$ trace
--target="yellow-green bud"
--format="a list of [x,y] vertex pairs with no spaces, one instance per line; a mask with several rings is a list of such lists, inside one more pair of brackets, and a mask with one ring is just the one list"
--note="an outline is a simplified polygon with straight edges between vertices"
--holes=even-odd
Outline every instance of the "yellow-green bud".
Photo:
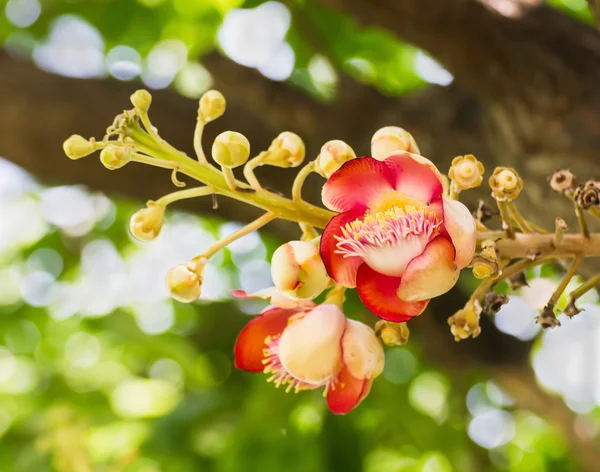
[[325,267],[320,255],[318,246],[312,242],[298,241],[291,241],[279,247],[273,255],[271,262],[271,274],[275,287],[288,297],[296,299],[312,299],[318,296],[329,285],[330,281]]
[[152,96],[148,91],[144,89],[140,89],[135,92],[131,95],[130,99],[135,108],[143,113],[147,112],[151,104],[152,100]]
[[247,138],[240,133],[232,131],[225,131],[217,136],[212,147],[212,156],[215,161],[223,167],[234,168],[242,165],[246,163],[250,154],[250,144]]
[[199,103],[199,118],[205,123],[215,120],[224,114],[226,107],[226,100],[222,93],[216,90],[209,90],[201,96]]
[[499,201],[510,201],[518,197],[523,187],[523,181],[519,176],[515,169],[506,167],[497,167],[489,180],[489,184],[492,190],[492,196]]
[[201,294],[201,290],[202,278],[201,274],[203,266],[199,266],[193,262],[186,264],[181,264],[171,268],[167,274],[166,280],[168,289],[171,297],[176,300],[183,303],[190,303],[198,299]]
[[484,168],[483,164],[472,155],[454,157],[452,164],[448,173],[448,177],[452,180],[459,190],[466,190],[472,188],[478,187],[481,183],[483,179]]
[[107,169],[112,170],[118,169],[122,167],[131,161],[131,156],[133,151],[132,148],[124,146],[107,145],[101,152],[100,157],[101,162]]
[[398,323],[383,320],[379,320],[375,326],[375,332],[381,339],[386,346],[402,346],[408,342],[410,331],[406,322]]
[[141,241],[150,241],[156,238],[160,232],[164,221],[164,217],[165,207],[150,201],[147,204],[147,208],[140,209],[130,218],[130,232],[135,238]]
[[420,154],[419,149],[412,135],[402,128],[394,126],[389,126],[379,129],[373,136],[371,142],[371,153],[372,157],[379,160],[383,160],[392,155],[401,152],[408,152],[416,154]]
[[281,133],[273,140],[264,157],[263,164],[286,168],[299,166],[304,161],[305,155],[305,145],[302,139],[296,134],[292,132],[286,131]]
[[455,342],[470,337],[476,338],[481,333],[481,329],[479,325],[480,316],[482,309],[478,301],[472,302],[471,301],[466,304],[464,308],[460,310],[448,319],[448,323],[450,326],[451,332],[454,336]]
[[315,163],[315,170],[323,177],[328,178],[342,166],[346,162],[355,158],[356,158],[356,154],[348,144],[341,140],[331,140],[323,145]]
[[93,143],[79,135],[73,135],[63,142],[63,149],[68,158],[74,160],[82,158],[90,154],[96,150],[96,149]]

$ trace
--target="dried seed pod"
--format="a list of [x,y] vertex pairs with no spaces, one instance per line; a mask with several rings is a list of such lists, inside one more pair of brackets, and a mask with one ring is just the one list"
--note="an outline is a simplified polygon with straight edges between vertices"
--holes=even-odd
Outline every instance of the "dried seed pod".
[[574,189],[577,184],[575,175],[571,171],[567,169],[557,170],[550,178],[549,181],[551,188],[556,191],[562,193],[568,190]]
[[508,281],[509,285],[512,290],[516,290],[523,287],[528,287],[529,285],[526,278],[525,272],[519,272],[519,273],[509,278]]
[[483,312],[489,315],[493,315],[499,312],[502,306],[509,302],[509,297],[505,294],[497,293],[493,291],[489,291],[485,296],[484,301]]
[[584,209],[588,209],[592,207],[600,204],[600,184],[596,181],[590,180],[583,184],[578,186],[575,190],[573,197],[574,201]]
[[554,312],[555,303],[548,303],[544,308],[541,314],[536,317],[536,322],[544,329],[551,329],[561,325],[556,316]]
[[575,316],[584,310],[578,308],[575,304],[575,299],[569,297],[569,301],[567,306],[564,311],[565,312],[563,313],[571,318]]
[[483,200],[480,200],[478,207],[473,216],[479,221],[483,223],[494,217],[499,215],[499,212],[497,208],[493,208],[485,204]]

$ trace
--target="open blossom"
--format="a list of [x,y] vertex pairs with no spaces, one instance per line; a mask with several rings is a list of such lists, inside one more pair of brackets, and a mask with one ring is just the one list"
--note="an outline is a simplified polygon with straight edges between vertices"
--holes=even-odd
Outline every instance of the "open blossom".
[[441,176],[431,161],[419,155],[403,152],[379,161],[368,156],[349,161],[330,177],[323,189],[323,202],[329,208],[340,213],[329,222],[321,237],[321,254],[329,274],[337,283],[349,287],[356,287],[361,300],[373,313],[384,319],[398,322],[405,321],[422,313],[431,298],[441,295],[454,286],[460,270],[471,262],[475,249],[475,223],[468,209],[460,202],[444,198]]
[[265,372],[276,386],[287,385],[286,391],[310,390],[324,387],[328,405],[332,412],[339,414],[348,413],[368,395],[373,379],[382,372],[384,359],[383,349],[373,330],[365,324],[347,319],[337,305],[325,304],[312,307],[299,307],[291,309],[269,307],[247,324],[237,338],[234,350],[236,367],[251,372]]

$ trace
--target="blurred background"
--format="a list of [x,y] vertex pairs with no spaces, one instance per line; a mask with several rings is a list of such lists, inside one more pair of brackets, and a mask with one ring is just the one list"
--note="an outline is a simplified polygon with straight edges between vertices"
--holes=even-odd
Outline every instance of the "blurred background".
[[[282,240],[299,236],[296,226],[279,221],[232,244],[207,265],[201,301],[188,306],[170,300],[164,287],[164,274],[256,215],[254,210],[220,198],[218,212],[202,201],[175,204],[158,239],[141,245],[127,234],[128,218],[147,201],[173,190],[168,173],[134,164],[116,172],[107,171],[93,156],[75,163],[63,157],[61,144],[71,133],[100,137],[117,113],[129,107],[128,96],[142,86],[154,93],[150,115],[166,140],[190,152],[198,98],[209,88],[221,89],[228,100],[228,113],[207,129],[206,143],[227,128],[245,133],[257,153],[284,129],[304,137],[310,158],[329,139],[344,139],[360,154],[368,153],[371,134],[382,125],[399,125],[413,132],[422,151],[445,171],[454,156],[474,152],[490,171],[496,165],[515,165],[527,183],[519,204],[524,213],[551,227],[557,214],[572,222],[569,204],[550,192],[545,178],[559,167],[569,167],[585,179],[598,176],[600,139],[600,37],[594,25],[595,0],[335,0],[273,2],[226,0],[2,0],[0,19],[0,413],[0,472],[362,471],[366,472],[597,471],[600,463],[600,308],[595,290],[581,299],[585,312],[571,320],[560,317],[563,327],[541,335],[533,319],[557,285],[561,267],[544,267],[528,274],[530,286],[513,293],[504,283],[497,288],[512,298],[493,319],[482,319],[483,333],[478,339],[454,343],[445,319],[461,307],[476,282],[465,272],[455,290],[432,303],[427,313],[411,323],[412,333],[408,346],[386,349],[386,368],[361,406],[344,418],[330,415],[319,391],[287,395],[257,376],[234,370],[231,350],[238,331],[264,303],[231,300],[229,289],[256,290],[270,285],[269,257]],[[288,192],[295,172],[262,168],[258,173],[263,184]],[[346,315],[371,323],[375,321],[351,294]],[[322,181],[311,176],[306,194],[317,203]],[[487,191],[465,196],[471,208]],[[587,266],[581,275],[598,270],[598,263]]]

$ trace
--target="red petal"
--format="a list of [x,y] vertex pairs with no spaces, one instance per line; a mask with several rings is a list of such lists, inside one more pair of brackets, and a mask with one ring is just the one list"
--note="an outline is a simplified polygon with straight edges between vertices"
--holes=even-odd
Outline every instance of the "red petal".
[[388,167],[392,175],[395,189],[411,198],[428,203],[443,193],[443,188],[439,172],[433,163],[427,159],[419,155],[406,152],[386,158],[384,162]]
[[327,393],[327,401],[329,409],[335,414],[347,414],[359,404],[368,394],[372,383],[372,379],[357,379],[351,375],[347,368],[343,368],[337,378],[339,382],[335,384],[335,389],[330,389]]
[[320,249],[322,258],[328,273],[335,282],[349,288],[356,287],[356,274],[359,267],[363,262],[362,257],[345,257],[341,254],[336,254],[338,240],[334,237],[342,235],[341,228],[353,221],[364,216],[364,210],[360,211],[349,211],[338,215],[332,218],[323,231],[321,238]]
[[404,301],[398,298],[396,293],[401,281],[401,277],[394,277],[381,274],[370,268],[367,264],[362,264],[358,270],[356,283],[359,296],[367,308],[377,316],[388,321],[399,322],[407,321],[423,312],[428,304],[429,300],[410,302]]
[[428,300],[443,294],[450,290],[456,283],[460,271],[454,262],[455,254],[454,246],[445,236],[439,236],[428,244],[423,253],[410,262],[403,273],[401,282],[396,294],[403,299],[409,301]]
[[377,198],[381,193],[393,189],[392,182],[392,177],[387,167],[384,163],[370,157],[362,157],[347,162],[327,180],[322,190],[322,200],[325,206],[334,211],[343,212],[353,210],[365,210],[370,202]]
[[284,309],[276,307],[268,309],[250,321],[242,330],[237,337],[234,349],[235,366],[240,369],[252,372],[262,372],[264,368],[262,361],[264,359],[263,350],[265,347],[265,339],[269,336],[280,335],[287,325],[289,317],[303,310],[293,309]]

